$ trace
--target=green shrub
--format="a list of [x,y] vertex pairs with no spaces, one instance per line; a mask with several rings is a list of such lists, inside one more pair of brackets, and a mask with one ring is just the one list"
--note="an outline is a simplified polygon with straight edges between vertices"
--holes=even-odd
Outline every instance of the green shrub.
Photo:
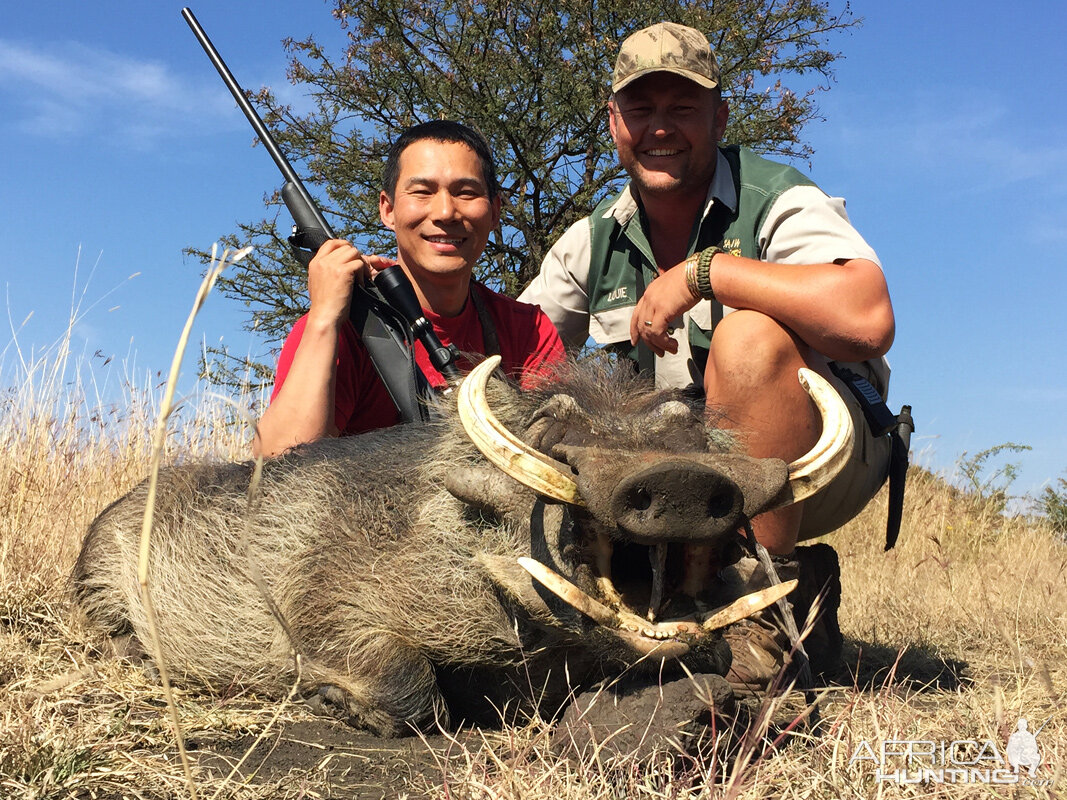
[[1010,497],[1008,490],[1018,476],[1019,464],[1009,462],[989,473],[988,460],[1006,452],[1017,453],[1032,450],[1030,446],[1007,442],[988,448],[972,456],[965,451],[956,462],[963,479],[963,490],[972,496],[977,501],[992,503],[994,513],[999,513],[1004,510]]
[[1067,536],[1067,480],[1061,477],[1058,481],[1058,489],[1050,486],[1045,487],[1044,491],[1039,500],[1040,506],[1054,530],[1060,534]]

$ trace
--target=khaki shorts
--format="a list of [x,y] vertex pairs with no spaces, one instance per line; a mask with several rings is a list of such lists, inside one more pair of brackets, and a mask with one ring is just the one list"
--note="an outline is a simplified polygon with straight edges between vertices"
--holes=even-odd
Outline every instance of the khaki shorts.
[[[837,529],[859,514],[883,485],[888,475],[891,446],[890,437],[886,435],[876,438],[872,436],[858,401],[844,383],[834,376],[825,375],[842,397],[851,415],[855,432],[855,444],[849,460],[836,478],[827,486],[805,502],[798,540],[811,539]],[[866,365],[849,363],[844,365],[867,378],[884,394],[884,390]]]

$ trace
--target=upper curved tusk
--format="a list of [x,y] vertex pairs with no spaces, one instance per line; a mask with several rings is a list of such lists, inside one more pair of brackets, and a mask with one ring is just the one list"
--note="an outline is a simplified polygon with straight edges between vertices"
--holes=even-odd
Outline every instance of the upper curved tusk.
[[543,496],[574,505],[584,505],[577,485],[566,467],[525,444],[504,427],[494,415],[489,407],[485,392],[489,376],[501,361],[500,356],[492,356],[477,365],[462,382],[457,393],[458,412],[465,431],[473,443],[489,461],[511,477]]
[[851,455],[854,444],[854,431],[851,416],[846,405],[835,388],[822,376],[808,368],[801,368],[798,373],[799,380],[818,408],[822,419],[822,432],[820,438],[809,452],[788,465],[788,485],[791,492],[778,507],[799,502],[813,495],[832,481],[846,464]]

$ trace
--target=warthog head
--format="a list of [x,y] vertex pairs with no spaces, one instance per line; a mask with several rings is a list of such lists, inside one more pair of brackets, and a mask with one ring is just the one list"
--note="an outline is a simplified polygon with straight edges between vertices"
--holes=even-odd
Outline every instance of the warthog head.
[[[709,608],[718,595],[714,572],[742,526],[755,515],[806,499],[831,480],[850,456],[853,439],[851,419],[837,392],[817,373],[802,369],[799,376],[823,417],[823,434],[810,452],[793,463],[722,452],[705,421],[704,409],[663,393],[638,398],[645,408],[597,404],[554,390],[524,423],[521,439],[498,420],[487,400],[486,383],[499,358],[484,360],[466,379],[459,390],[458,413],[468,436],[491,463],[542,498],[566,506],[567,513],[554,530],[557,541],[545,541],[547,559],[522,558],[519,565],[543,587],[616,637],[637,654],[677,657],[688,653],[692,642],[776,601],[793,587],[789,584],[738,599],[727,608]],[[457,470],[445,478],[450,492],[470,504],[497,511],[517,507],[513,494],[480,472]],[[495,578],[516,597],[532,598],[526,587],[516,584],[516,572],[497,566]],[[549,537],[553,528],[540,525]]]

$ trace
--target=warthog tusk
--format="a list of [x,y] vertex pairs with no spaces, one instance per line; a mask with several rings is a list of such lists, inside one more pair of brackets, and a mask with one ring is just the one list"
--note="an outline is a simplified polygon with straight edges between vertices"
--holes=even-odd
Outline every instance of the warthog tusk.
[[489,376],[501,361],[500,356],[492,356],[477,365],[462,382],[457,393],[458,411],[464,429],[471,440],[488,460],[508,475],[541,495],[572,505],[584,505],[577,485],[568,468],[525,444],[500,423],[489,407],[485,391]]
[[812,370],[801,367],[798,376],[801,384],[818,407],[822,421],[822,432],[820,438],[809,452],[788,465],[788,484],[790,492],[785,494],[780,502],[771,507],[777,508],[799,502],[813,495],[832,481],[842,469],[851,455],[854,441],[854,433],[851,416],[839,394],[827,380]]
[[518,562],[531,576],[559,598],[598,623],[604,625],[615,626],[619,623],[616,613],[578,588],[561,576],[537,560],[526,557],[519,557]]
[[797,579],[793,579],[744,596],[726,606],[715,611],[702,622],[701,626],[706,632],[722,628],[746,618],[759,611],[772,605],[795,589],[798,584]]
[[634,633],[651,640],[662,640],[674,637],[682,633],[700,633],[700,628],[690,623],[675,623],[655,624],[647,622],[635,614],[625,610],[616,612],[601,603],[537,560],[527,557],[519,557],[518,562],[532,577],[563,601],[601,625],[629,634]]
[[559,598],[597,623],[623,633],[632,644],[632,634],[654,641],[661,641],[681,636],[701,637],[713,631],[739,621],[775,603],[794,589],[799,582],[792,580],[749,594],[714,612],[699,623],[688,619],[651,624],[630,611],[615,612],[586,593],[539,561],[528,557],[518,557],[518,562],[534,579]]

